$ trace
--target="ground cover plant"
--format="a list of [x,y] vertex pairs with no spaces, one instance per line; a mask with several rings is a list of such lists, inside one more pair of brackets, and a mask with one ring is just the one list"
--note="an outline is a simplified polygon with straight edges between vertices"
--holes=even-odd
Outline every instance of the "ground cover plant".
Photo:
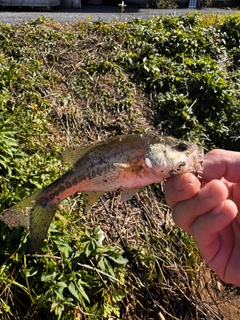
[[[61,162],[61,152],[67,147],[92,143],[119,134],[146,132],[171,135],[193,141],[203,146],[206,151],[215,147],[240,151],[239,132],[240,110],[239,97],[240,19],[237,15],[225,17],[216,14],[202,16],[197,14],[180,17],[168,17],[154,18],[150,21],[134,20],[128,23],[80,22],[74,25],[57,23],[42,18],[20,25],[0,25],[0,212],[22,199],[37,189],[49,184],[67,169],[67,165]],[[119,203],[119,195],[105,194],[87,215],[83,214],[81,194],[65,200],[60,206],[41,250],[34,254],[27,254],[28,231],[21,228],[13,229],[1,223],[0,270],[0,315],[2,319],[199,319],[223,319],[226,312],[234,317],[234,303],[237,291],[234,287],[224,286],[204,264],[192,239],[171,222],[171,209],[165,204],[161,185],[154,185],[145,188],[132,200],[125,204]],[[230,298],[232,307],[225,311],[219,307],[220,300]]]

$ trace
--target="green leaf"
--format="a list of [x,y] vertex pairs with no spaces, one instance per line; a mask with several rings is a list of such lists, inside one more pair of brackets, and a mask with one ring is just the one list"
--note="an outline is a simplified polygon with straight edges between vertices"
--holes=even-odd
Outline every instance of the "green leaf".
[[111,256],[111,254],[108,258],[115,262],[115,263],[120,264],[124,264],[128,263],[128,259],[125,258],[121,256]]
[[52,273],[47,271],[45,272],[43,272],[41,276],[41,281],[46,282],[50,281],[51,280],[55,280],[56,276],[57,278],[58,273],[54,271]]
[[106,269],[104,261],[105,261],[105,258],[100,256],[100,258],[97,263],[97,266],[103,271],[107,270]]
[[80,282],[82,281],[78,281],[78,283],[76,283],[76,286],[79,292],[84,299],[89,303],[90,303],[90,302],[89,298]]
[[79,293],[76,289],[76,287],[73,282],[70,282],[69,286],[68,287],[69,290],[74,297],[79,301],[81,300],[79,296]]

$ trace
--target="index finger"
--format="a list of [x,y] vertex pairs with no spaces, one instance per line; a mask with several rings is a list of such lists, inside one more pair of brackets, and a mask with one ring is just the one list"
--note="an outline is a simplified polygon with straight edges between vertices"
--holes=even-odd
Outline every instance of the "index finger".
[[224,178],[230,182],[240,182],[240,152],[229,151],[221,149],[213,149],[204,156],[203,175],[203,181],[208,182],[214,179],[219,179]]

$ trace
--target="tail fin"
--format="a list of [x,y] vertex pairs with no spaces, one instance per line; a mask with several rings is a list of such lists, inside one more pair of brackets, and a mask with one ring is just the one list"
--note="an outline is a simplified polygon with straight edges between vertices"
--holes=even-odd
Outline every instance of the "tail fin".
[[49,204],[48,206],[44,207],[38,204],[34,206],[32,213],[30,217],[30,227],[29,225],[30,233],[31,244],[30,247],[29,252],[34,252],[38,250],[42,245],[44,239],[46,235],[51,222],[54,216],[56,207]]
[[37,203],[37,199],[41,191],[37,191],[37,192],[10,208],[3,212],[0,216],[0,220],[9,225],[15,227],[22,226],[30,228],[30,252],[35,252],[40,248],[45,237],[50,224],[54,216],[56,207],[52,205],[50,201],[43,206]]

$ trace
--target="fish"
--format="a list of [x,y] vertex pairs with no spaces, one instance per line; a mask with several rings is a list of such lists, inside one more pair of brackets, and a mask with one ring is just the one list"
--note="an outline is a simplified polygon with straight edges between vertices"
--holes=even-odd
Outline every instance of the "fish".
[[85,211],[88,211],[101,195],[105,192],[121,192],[121,201],[129,200],[143,187],[155,183],[159,183],[168,178],[186,172],[191,172],[200,177],[203,167],[203,159],[204,153],[201,147],[193,143],[167,136],[162,135],[144,134],[128,134],[113,137],[108,139],[86,147],[76,147],[74,150],[68,149],[63,153],[63,160],[71,164],[72,168],[49,185],[39,190],[20,202],[6,210],[0,216],[0,220],[10,226],[15,227],[23,226],[29,228],[30,246],[29,252],[34,252],[40,249],[43,243],[45,237],[58,205],[66,198],[79,192],[82,192],[85,200]]

